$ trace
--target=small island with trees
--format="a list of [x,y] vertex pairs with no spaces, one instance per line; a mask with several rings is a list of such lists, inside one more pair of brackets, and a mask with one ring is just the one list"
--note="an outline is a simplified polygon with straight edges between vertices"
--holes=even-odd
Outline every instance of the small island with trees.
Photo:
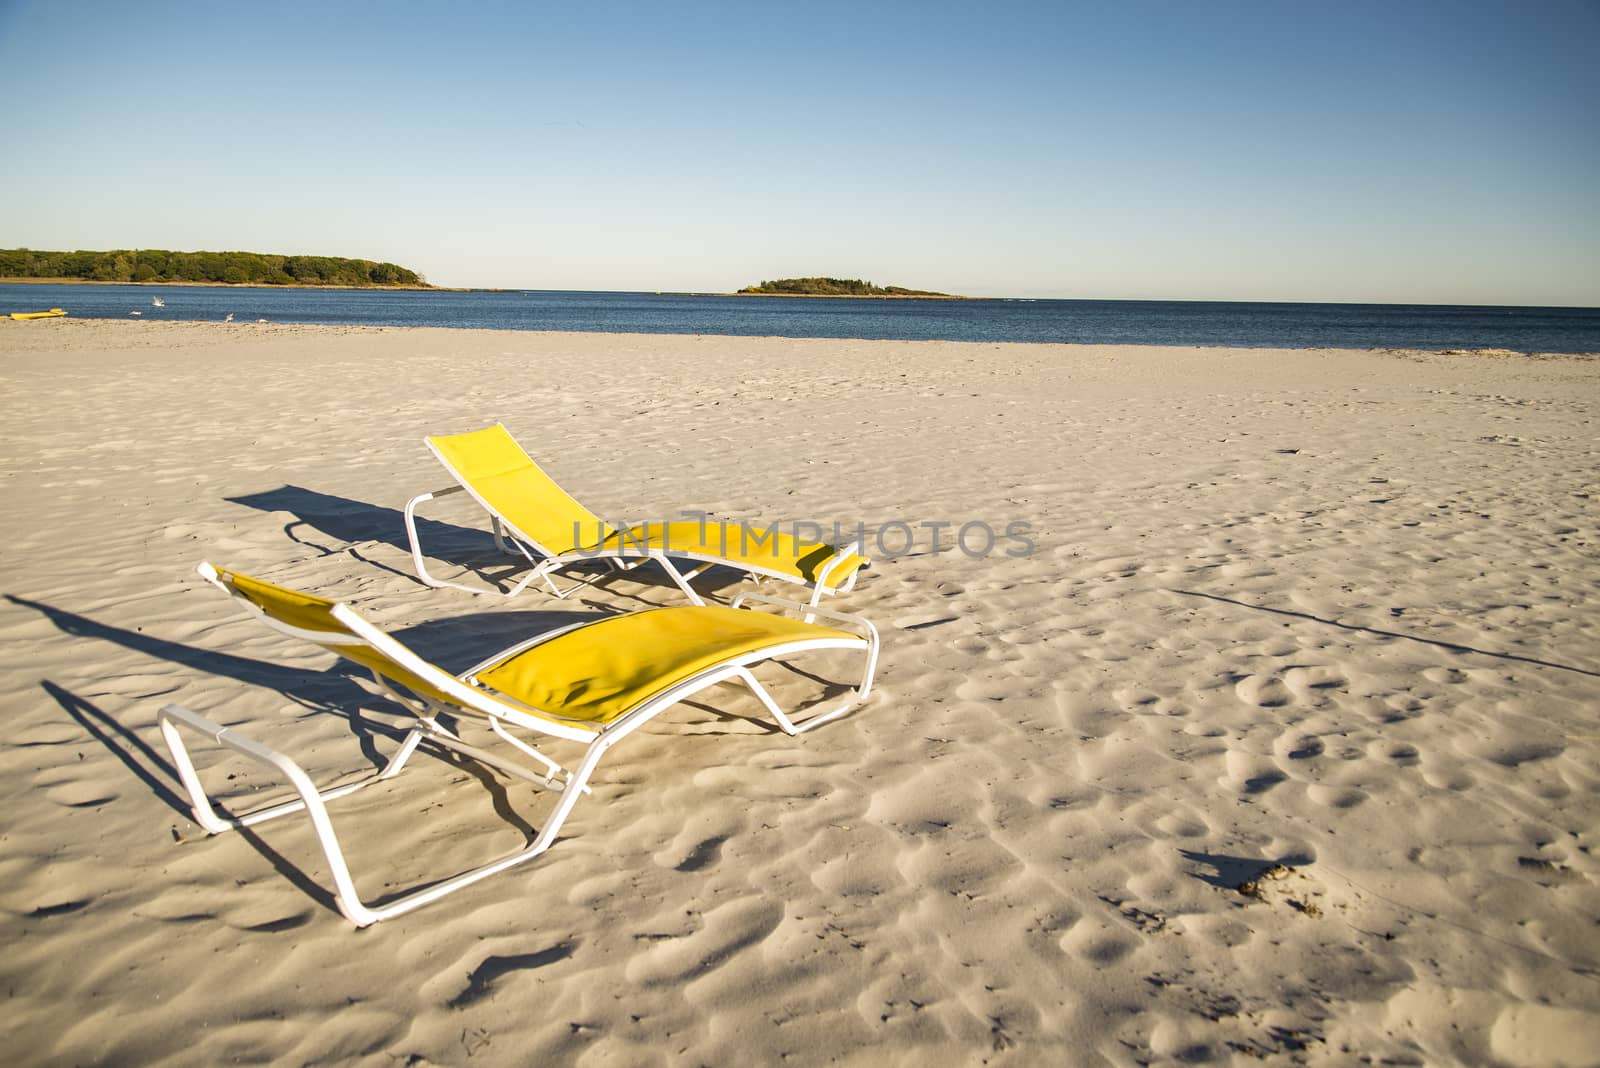
[[768,281],[739,289],[736,295],[815,297],[858,297],[944,299],[969,299],[955,295],[890,286],[884,287],[857,279],[842,279],[827,277],[809,277]]
[[243,252],[178,252],[146,249],[134,250],[53,252],[21,249],[0,249],[0,279],[63,282],[135,283],[363,288],[432,288],[419,273],[392,263],[338,257],[266,254]]

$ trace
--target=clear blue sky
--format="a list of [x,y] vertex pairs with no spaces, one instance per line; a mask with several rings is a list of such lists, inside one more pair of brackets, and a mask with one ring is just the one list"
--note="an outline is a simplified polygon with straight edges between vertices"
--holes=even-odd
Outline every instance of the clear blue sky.
[[1600,305],[1600,4],[1592,2],[1150,3],[830,4],[52,3],[0,0],[0,247],[201,249],[349,255],[404,263],[446,286],[727,291],[765,278],[828,274],[977,295]]

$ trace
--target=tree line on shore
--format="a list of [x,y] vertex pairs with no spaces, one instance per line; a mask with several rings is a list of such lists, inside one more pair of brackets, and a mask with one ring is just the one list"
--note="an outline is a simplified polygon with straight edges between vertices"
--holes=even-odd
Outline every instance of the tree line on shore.
[[64,252],[20,249],[0,249],[0,277],[65,279],[107,282],[190,282],[261,285],[426,286],[425,278],[416,272],[392,263],[337,257],[263,254],[244,252],[177,252],[161,250],[68,251]]
[[859,279],[842,279],[827,277],[809,277],[766,281],[737,290],[741,294],[856,296],[946,296],[946,294],[911,289],[895,286],[882,287]]

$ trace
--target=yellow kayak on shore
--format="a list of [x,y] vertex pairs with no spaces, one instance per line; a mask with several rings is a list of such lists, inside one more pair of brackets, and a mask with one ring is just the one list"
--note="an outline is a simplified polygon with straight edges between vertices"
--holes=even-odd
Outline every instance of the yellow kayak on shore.
[[60,308],[53,308],[45,311],[35,312],[12,312],[9,317],[14,320],[29,320],[67,316],[67,312]]

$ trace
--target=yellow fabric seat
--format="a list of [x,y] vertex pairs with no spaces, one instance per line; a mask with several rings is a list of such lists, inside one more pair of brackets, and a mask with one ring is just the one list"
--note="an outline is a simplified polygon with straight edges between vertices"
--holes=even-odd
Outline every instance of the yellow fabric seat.
[[254,606],[269,618],[300,630],[327,634],[329,640],[318,643],[422,697],[448,705],[456,702],[436,687],[368,645],[356,640],[347,627],[332,615],[333,601],[280,586],[222,568],[214,568],[219,582],[245,602]]
[[[641,524],[623,532],[611,532],[601,544],[605,548],[636,554],[641,550],[656,550],[701,559],[713,557],[731,565],[782,571],[806,583],[815,582],[817,569],[836,555],[836,548],[828,544],[804,542],[789,534],[727,522],[707,520],[703,525],[698,521]],[[831,576],[835,583],[869,563],[866,557],[848,552]]]
[[473,676],[474,681],[529,706],[569,720],[605,724],[677,684],[713,666],[794,641],[832,637],[859,645],[859,636],[789,618],[717,606],[661,608],[606,618],[535,646]]

